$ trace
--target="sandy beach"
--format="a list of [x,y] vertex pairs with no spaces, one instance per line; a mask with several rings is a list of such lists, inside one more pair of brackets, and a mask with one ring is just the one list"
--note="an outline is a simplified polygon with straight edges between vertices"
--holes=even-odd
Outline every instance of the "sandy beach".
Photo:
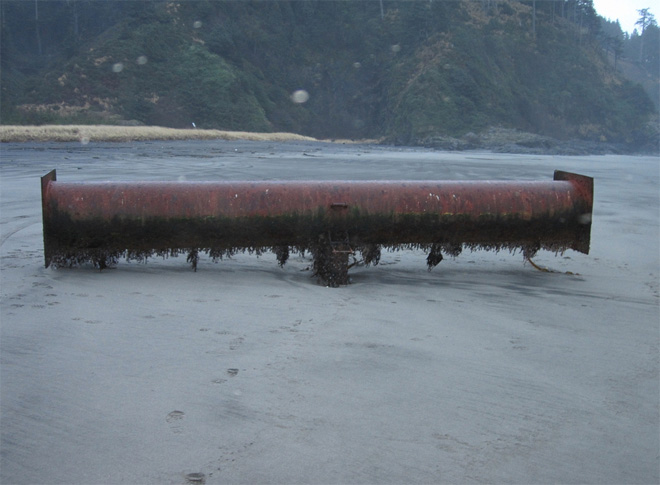
[[193,128],[189,129],[179,129],[156,126],[85,125],[43,125],[39,126],[21,125],[0,125],[0,142],[6,143],[13,142],[78,142],[85,144],[92,142],[121,142],[167,140],[226,140],[249,141],[317,141],[310,137],[291,133],[262,133]]
[[[156,484],[217,483],[658,483],[660,479],[660,161],[659,157],[511,155],[475,151],[453,152],[362,144],[344,145],[310,141],[162,140],[100,142],[85,136],[74,141],[0,144],[0,483],[152,483]],[[350,286],[326,288],[311,276],[311,259],[296,254],[280,269],[273,254],[243,254],[215,263],[204,255],[194,273],[183,258],[150,259],[146,264],[120,261],[116,268],[100,272],[89,266],[67,269],[44,268],[39,177],[55,168],[61,181],[144,180],[398,180],[551,180],[554,169],[578,172],[596,179],[591,254],[540,252],[534,262],[553,271],[538,272],[518,254],[467,251],[428,272],[422,251],[383,252],[379,266],[352,268]]]

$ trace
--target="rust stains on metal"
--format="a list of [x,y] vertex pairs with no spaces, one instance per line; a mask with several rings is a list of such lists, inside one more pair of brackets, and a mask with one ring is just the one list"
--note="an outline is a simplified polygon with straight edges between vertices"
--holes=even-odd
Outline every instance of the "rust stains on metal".
[[540,248],[561,252],[569,248],[588,254],[593,196],[593,179],[557,170],[553,181],[420,181],[355,181],[137,182],[58,182],[54,170],[42,178],[42,200],[46,265],[68,265],[88,261],[102,267],[123,257],[142,259],[154,254],[169,255],[185,252],[196,269],[199,251],[207,251],[214,260],[241,250],[255,251],[274,250],[280,265],[285,264],[290,250],[311,252],[315,259],[315,270],[325,281],[345,283],[346,277],[331,267],[347,264],[325,264],[346,249],[338,249],[336,242],[367,255],[365,262],[378,263],[381,248],[418,247],[430,250],[428,264],[430,268],[442,260],[442,252],[455,255],[463,248],[522,249],[526,256],[531,256]]

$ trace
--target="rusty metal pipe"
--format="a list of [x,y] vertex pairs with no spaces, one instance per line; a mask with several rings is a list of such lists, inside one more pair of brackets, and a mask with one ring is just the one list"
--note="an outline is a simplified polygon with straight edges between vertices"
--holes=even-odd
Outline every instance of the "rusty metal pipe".
[[376,245],[390,247],[410,245],[451,247],[518,248],[531,253],[541,248],[557,251],[572,249],[588,254],[593,197],[593,179],[557,170],[552,181],[303,181],[189,182],[58,182],[53,171],[42,178],[44,241],[46,266],[85,261],[102,262],[103,255],[134,255],[208,249],[213,255],[236,249],[294,248],[314,251],[316,246],[364,248]]

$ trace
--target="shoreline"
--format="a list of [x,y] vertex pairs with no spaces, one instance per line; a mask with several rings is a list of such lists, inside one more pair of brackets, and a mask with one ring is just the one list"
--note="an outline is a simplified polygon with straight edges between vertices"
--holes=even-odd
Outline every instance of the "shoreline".
[[346,144],[371,144],[422,147],[434,150],[458,152],[480,150],[498,153],[550,155],[601,155],[614,154],[659,156],[656,146],[634,146],[618,143],[600,142],[576,139],[570,140],[560,140],[547,136],[524,132],[508,128],[492,127],[479,134],[469,133],[457,138],[449,136],[432,136],[409,143],[401,143],[396,140],[386,138],[353,140],[347,139],[321,139],[293,133],[279,132],[254,132],[188,128],[184,129],[154,126],[90,125],[0,125],[0,143],[55,142],[78,142],[85,144],[92,142],[126,142],[139,141],[228,140],[286,142],[295,141]]

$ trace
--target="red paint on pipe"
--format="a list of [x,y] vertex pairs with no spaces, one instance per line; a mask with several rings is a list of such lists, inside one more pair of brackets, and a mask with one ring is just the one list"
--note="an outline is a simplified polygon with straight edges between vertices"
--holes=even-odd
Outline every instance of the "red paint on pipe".
[[410,244],[448,244],[452,247],[521,248],[532,255],[538,248],[562,251],[568,247],[588,254],[594,181],[589,177],[557,171],[553,181],[359,181],[137,182],[58,182],[53,171],[42,178],[42,198],[46,265],[54,254],[63,260],[87,259],[105,253],[118,255],[126,251],[142,252],[174,250],[287,247],[314,248],[327,237],[344,237],[350,244],[396,246]]
[[433,213],[473,218],[486,217],[531,219],[538,216],[575,210],[575,202],[581,200],[574,184],[569,181],[539,182],[260,182],[182,182],[64,183],[54,181],[48,184],[45,205],[68,213],[74,221],[92,218],[110,219],[114,217],[163,217],[180,218],[276,216],[286,214],[307,214],[333,208],[358,209],[361,214],[412,214]]

